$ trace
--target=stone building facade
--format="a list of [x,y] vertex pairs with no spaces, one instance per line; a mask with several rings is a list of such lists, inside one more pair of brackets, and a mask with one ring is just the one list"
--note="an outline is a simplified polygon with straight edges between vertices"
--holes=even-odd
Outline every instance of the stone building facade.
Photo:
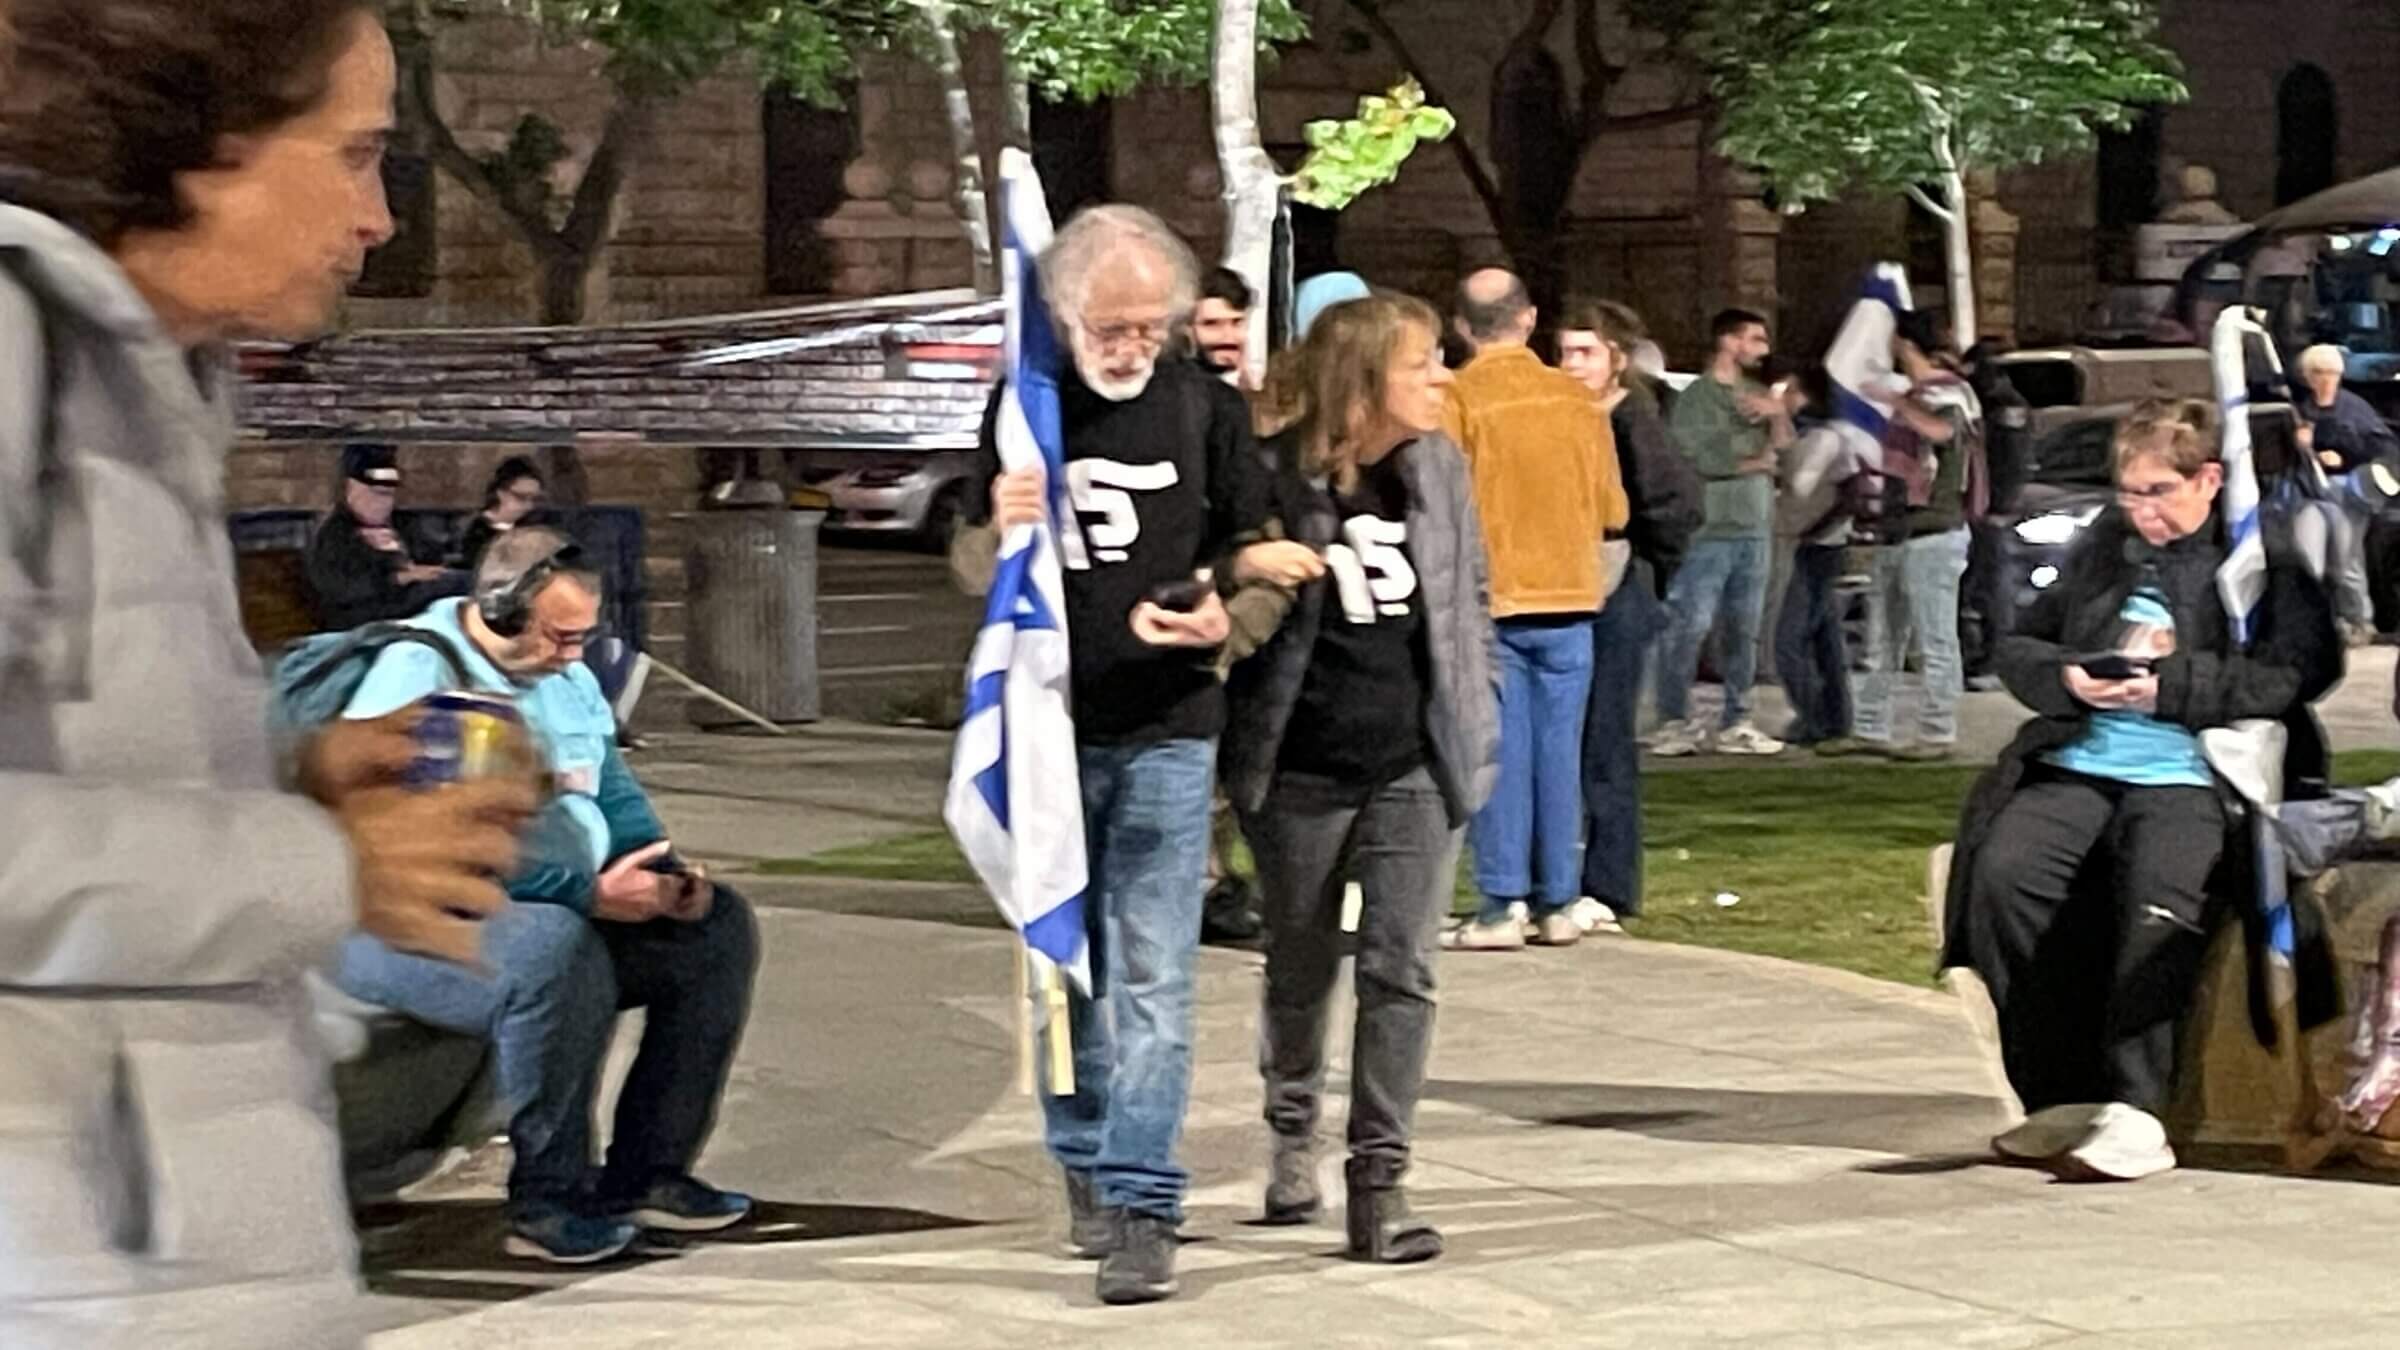
[[[786,293],[864,295],[964,283],[970,266],[951,203],[951,153],[938,85],[930,71],[904,57],[870,57],[844,111],[816,112],[766,94],[740,73],[717,78],[674,105],[627,188],[611,249],[592,279],[590,318],[610,322],[747,307]],[[2346,178],[2400,161],[2400,4],[2383,0],[2166,0],[2167,40],[2187,61],[2193,102],[2161,113],[2101,156],[2053,163],[1990,180],[1976,216],[1987,328],[2038,340],[2077,332],[2120,261],[2124,231],[2155,205],[2158,174],[2186,161],[2214,168],[2232,210],[2253,217],[2312,174]],[[1785,219],[1761,207],[1751,187],[1707,152],[1705,126],[1689,121],[1604,135],[1586,156],[1570,196],[1567,265],[1572,286],[1623,296],[1650,315],[1671,353],[1689,360],[1708,311],[1735,301],[1776,311],[1797,338],[1837,308],[1863,262],[1902,255],[1937,294],[1942,275],[1932,226],[1901,201],[1843,203]],[[1093,109],[1036,107],[1036,131],[1056,191],[1114,196],[1156,208],[1210,254],[1221,230],[1206,91],[1149,91]],[[1371,193],[1337,219],[1310,223],[1304,249],[1384,282],[1439,296],[1462,269],[1505,258],[1497,231],[1451,147],[1425,146],[1394,185]],[[546,43],[535,30],[496,19],[442,30],[440,100],[470,150],[497,150],[523,110],[538,109],[567,133],[562,185],[579,172],[607,107],[591,54]],[[494,209],[436,177],[423,219],[434,238],[414,287],[354,302],[350,321],[367,326],[528,322],[535,312],[529,253]],[[1272,149],[1295,160],[1306,121],[1340,115],[1402,73],[1389,45],[1339,0],[1315,0],[1312,39],[1267,65],[1261,81],[1262,126]],[[1399,42],[1424,59],[1472,146],[1491,147],[1489,87],[1526,0],[1429,0],[1385,9]],[[1604,16],[1602,47],[1629,68],[1609,104],[1620,115],[1671,107],[1693,92],[1670,63],[1643,55],[1645,37]],[[985,40],[969,44],[967,66],[986,154],[996,149],[1000,104],[996,53]],[[1552,37],[1573,80],[1564,22]]]

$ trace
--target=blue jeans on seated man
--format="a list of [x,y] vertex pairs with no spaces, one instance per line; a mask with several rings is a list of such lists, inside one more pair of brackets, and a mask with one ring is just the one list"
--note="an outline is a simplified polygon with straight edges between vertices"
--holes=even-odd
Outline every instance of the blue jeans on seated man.
[[1042,1093],[1048,1147],[1064,1169],[1094,1180],[1100,1205],[1180,1223],[1189,1174],[1176,1159],[1191,1083],[1193,986],[1211,823],[1215,746],[1211,740],[1180,738],[1142,744],[1077,747],[1089,866],[1086,912],[1093,989],[1090,999],[1070,990],[1068,1015],[1076,1088],[1068,1097]]
[[1686,723],[1702,648],[1721,614],[1724,620],[1719,649],[1722,660],[1723,708],[1719,726],[1727,730],[1749,719],[1759,651],[1759,636],[1771,566],[1770,539],[1763,536],[1707,537],[1696,539],[1668,591],[1666,632],[1660,646],[1656,696],[1660,719],[1669,723]]
[[1536,917],[1571,906],[1580,894],[1579,844],[1583,813],[1582,740],[1593,669],[1593,615],[1576,614],[1498,620],[1501,726],[1498,779],[1490,798],[1471,822],[1476,884],[1483,897],[1478,922],[1501,923],[1513,902],[1526,901]]
[[638,1195],[654,1181],[687,1174],[706,1141],[747,1016],[758,953],[755,919],[746,900],[719,883],[709,916],[695,924],[663,919],[637,925],[597,921],[564,905],[512,903],[484,923],[483,972],[396,951],[370,936],[354,933],[338,950],[333,981],[348,995],[439,1028],[491,1039],[515,1157],[507,1189],[512,1219],[553,1207],[584,1209],[593,1198],[592,1140],[595,1100],[614,1017],[625,1008],[647,1009],[641,1045],[620,1097],[597,1197],[602,1206]]

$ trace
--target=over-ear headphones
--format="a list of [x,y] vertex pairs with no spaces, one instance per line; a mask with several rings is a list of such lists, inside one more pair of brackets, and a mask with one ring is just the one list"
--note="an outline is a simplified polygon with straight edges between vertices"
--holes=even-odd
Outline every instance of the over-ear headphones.
[[499,636],[512,639],[523,635],[530,623],[533,600],[558,573],[580,569],[586,554],[579,543],[570,540],[504,586],[479,593],[476,598],[478,611],[485,625]]

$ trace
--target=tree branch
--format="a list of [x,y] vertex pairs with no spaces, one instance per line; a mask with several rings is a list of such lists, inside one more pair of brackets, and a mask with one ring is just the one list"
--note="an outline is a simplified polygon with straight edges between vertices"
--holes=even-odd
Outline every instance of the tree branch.
[[[1428,102],[1455,111],[1458,105],[1448,98],[1423,62],[1418,59],[1398,32],[1380,12],[1375,0],[1347,0],[1348,7],[1360,18],[1425,92]],[[1496,174],[1461,126],[1447,140],[1470,183],[1496,224],[1504,218],[1506,209]]]
[[1599,40],[1597,0],[1579,0],[1574,17],[1574,44],[1583,81],[1579,94],[1578,125],[1581,146],[1587,148],[1608,125],[1607,102],[1624,70],[1608,61]]
[[424,27],[414,5],[395,7],[392,33],[399,72],[399,92],[434,164],[510,219],[538,251],[557,243],[547,217],[500,182],[481,161],[462,145],[440,112],[436,91],[432,36]]
[[1907,196],[1917,205],[1938,220],[1948,224],[1956,217],[1953,210],[1937,202],[1919,186],[1912,184],[1903,189]]
[[1640,113],[1603,117],[1592,131],[1593,136],[1610,132],[1654,129],[1676,125],[1703,117],[1713,110],[1714,103],[1706,97],[1664,108]]
[[622,89],[604,124],[602,135],[579,181],[567,219],[556,235],[565,249],[581,257],[591,254],[606,241],[612,221],[616,200],[627,177],[632,159],[638,155],[655,121],[657,102],[650,94],[637,89]]

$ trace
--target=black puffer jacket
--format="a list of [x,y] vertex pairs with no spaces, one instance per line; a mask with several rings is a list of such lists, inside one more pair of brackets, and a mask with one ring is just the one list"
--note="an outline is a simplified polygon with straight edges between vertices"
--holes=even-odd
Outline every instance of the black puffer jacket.
[[[2037,713],[1971,793],[1964,809],[1949,884],[1943,967],[1969,964],[1966,931],[1968,883],[1991,825],[2032,764],[2082,735],[2090,712],[2066,691],[2062,671],[2077,655],[2114,647],[2125,601],[2144,581],[2160,590],[2175,618],[2178,652],[2158,662],[2158,717],[2198,732],[2259,718],[2280,720],[2290,732],[2283,773],[2286,798],[2301,799],[2324,793],[2327,747],[2310,705],[2341,680],[2345,655],[2327,592],[2302,559],[2283,516],[2262,513],[2268,548],[2268,583],[2249,642],[2236,645],[2215,581],[2226,550],[2222,520],[2215,518],[2194,535],[2159,549],[2145,543],[2113,506],[2087,527],[2056,582],[2024,613],[2016,632],[1995,646],[1994,668],[2014,696]],[[2220,779],[2229,824],[2227,851],[2217,874],[2220,896],[2259,934],[2249,811],[2237,793]],[[2321,945],[2304,932],[2300,958],[2302,1026],[2313,1025],[2336,1014],[2330,964]],[[2265,1041],[2272,1031],[2254,977],[2253,1020]]]

